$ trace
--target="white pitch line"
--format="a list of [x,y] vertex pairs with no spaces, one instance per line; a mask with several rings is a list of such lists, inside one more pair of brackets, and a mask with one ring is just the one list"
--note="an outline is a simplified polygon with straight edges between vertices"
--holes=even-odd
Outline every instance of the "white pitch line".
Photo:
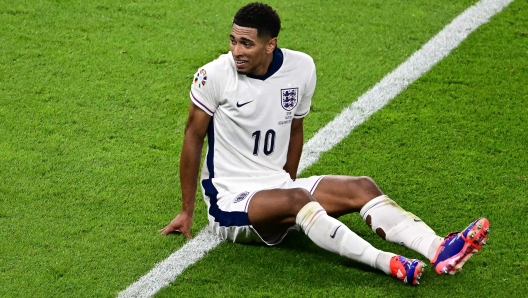
[[[468,8],[408,59],[348,107],[344,109],[342,113],[315,134],[304,146],[298,172],[300,173],[305,169],[316,162],[321,154],[329,150],[341,141],[356,127],[364,122],[373,114],[384,106],[417,79],[445,57],[482,24],[487,23],[491,17],[498,13],[514,0],[483,0]],[[210,250],[222,242],[206,227],[193,239],[189,241],[181,248],[172,254],[165,260],[159,263],[148,273],[119,294],[118,297],[150,297],[176,279],[185,269],[199,260]]]
[[169,284],[188,267],[196,262],[204,256],[207,252],[215,247],[221,242],[208,228],[204,228],[197,236],[190,240],[181,248],[173,253],[166,259],[158,264],[147,274],[131,285],[125,290],[118,295],[118,297],[151,297],[161,289]]
[[469,8],[456,18],[419,50],[392,72],[386,76],[371,89],[364,94],[355,102],[345,109],[332,121],[320,130],[305,144],[299,167],[300,172],[316,162],[321,154],[329,150],[341,141],[356,127],[361,124],[373,114],[384,106],[417,79],[445,57],[463,41],[467,36],[481,25],[489,21],[492,16],[499,12],[514,0],[482,0]]

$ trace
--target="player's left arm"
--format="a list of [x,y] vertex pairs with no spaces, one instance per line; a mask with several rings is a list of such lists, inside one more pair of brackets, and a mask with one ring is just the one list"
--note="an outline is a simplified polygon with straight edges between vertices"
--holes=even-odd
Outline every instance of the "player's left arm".
[[292,179],[296,179],[297,175],[297,171],[302,151],[304,139],[303,138],[303,118],[294,118],[291,125],[290,140],[288,149],[287,158],[284,168],[285,171],[289,173],[289,174]]
[[308,77],[306,77],[306,85],[303,89],[302,95],[300,97],[301,101],[298,107],[296,108],[294,118],[291,125],[290,140],[288,150],[286,163],[283,169],[288,173],[292,179],[296,179],[304,141],[303,128],[303,120],[310,110],[311,100],[314,94],[316,85],[317,78],[315,65],[311,57],[307,56],[310,60],[303,64],[304,68],[308,74],[312,74]]

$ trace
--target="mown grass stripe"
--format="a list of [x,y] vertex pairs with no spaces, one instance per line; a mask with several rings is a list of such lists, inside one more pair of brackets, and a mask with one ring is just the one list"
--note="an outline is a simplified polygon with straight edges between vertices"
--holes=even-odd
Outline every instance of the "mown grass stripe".
[[[492,16],[498,13],[514,0],[483,0],[468,8],[408,59],[348,107],[344,109],[342,113],[320,130],[305,144],[298,171],[300,173],[318,160],[321,154],[331,149],[348,135],[356,127],[364,122],[372,115],[383,107],[391,100],[450,53],[454,49],[472,32],[481,25],[489,21]],[[199,260],[210,250],[217,246],[221,242],[205,227],[197,236],[171,255],[165,260],[159,263],[148,273],[119,294],[118,297],[150,297],[176,279],[186,268]]]

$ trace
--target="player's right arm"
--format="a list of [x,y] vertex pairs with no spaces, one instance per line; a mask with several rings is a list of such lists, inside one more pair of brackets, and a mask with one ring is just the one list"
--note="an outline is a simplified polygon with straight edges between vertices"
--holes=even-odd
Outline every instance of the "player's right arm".
[[180,178],[182,193],[182,208],[179,214],[164,228],[158,231],[162,234],[166,235],[170,233],[177,232],[184,234],[187,238],[191,238],[191,230],[195,204],[199,170],[201,161],[201,154],[208,127],[212,117],[199,108],[193,103],[191,103],[187,122],[184,135],[184,140],[180,160]]

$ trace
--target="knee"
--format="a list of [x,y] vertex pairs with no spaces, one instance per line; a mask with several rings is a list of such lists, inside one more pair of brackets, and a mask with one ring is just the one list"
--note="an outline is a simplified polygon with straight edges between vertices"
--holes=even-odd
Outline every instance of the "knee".
[[379,196],[383,195],[383,193],[373,179],[367,176],[361,176],[359,177],[355,177],[352,182],[348,184],[350,188],[354,188],[350,192],[356,194],[355,198],[356,202],[360,204],[360,205],[364,205],[373,199]]
[[311,194],[306,190],[301,188],[294,188],[296,189],[291,189],[290,193],[288,197],[289,205],[292,215],[295,215],[308,203],[315,200]]
[[361,177],[357,177],[356,182],[357,186],[361,189],[362,189],[366,191],[373,191],[379,189],[377,185],[374,180],[370,177],[366,176],[359,176]]

